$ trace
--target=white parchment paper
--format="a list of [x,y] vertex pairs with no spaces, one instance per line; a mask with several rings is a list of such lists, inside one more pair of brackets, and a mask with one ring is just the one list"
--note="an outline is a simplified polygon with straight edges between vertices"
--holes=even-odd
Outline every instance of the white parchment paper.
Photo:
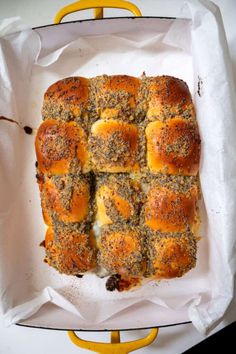
[[[0,25],[0,115],[17,121],[20,125],[0,119],[0,285],[1,305],[7,325],[32,316],[45,304],[50,302],[77,316],[82,321],[97,324],[103,322],[122,311],[145,301],[150,302],[157,314],[166,309],[173,309],[173,324],[175,320],[175,312],[187,308],[189,318],[200,331],[204,332],[222,317],[233,296],[233,277],[235,270],[235,230],[236,208],[235,204],[236,188],[236,147],[235,94],[227,46],[220,14],[216,6],[208,2],[191,0],[187,4],[186,10],[192,20],[176,20],[142,19],[109,21],[109,27],[103,22],[80,24],[86,30],[78,32],[73,24],[64,25],[63,29],[52,27],[47,35],[46,29],[35,31],[24,28],[18,19],[4,20]],[[26,135],[23,128],[26,124],[33,127],[35,132],[40,123],[43,94],[49,85],[63,77],[77,75],[89,77],[104,74],[124,74],[140,76],[144,70],[148,76],[166,74],[181,78],[188,83],[195,102],[202,143],[200,175],[203,197],[201,204],[202,224],[201,231],[202,239],[199,243],[197,267],[180,279],[149,283],[137,290],[124,293],[110,293],[105,290],[105,280],[89,274],[80,279],[59,274],[42,262],[45,251],[37,246],[44,237],[45,229],[42,219],[38,188],[35,179],[35,168],[34,135]]]

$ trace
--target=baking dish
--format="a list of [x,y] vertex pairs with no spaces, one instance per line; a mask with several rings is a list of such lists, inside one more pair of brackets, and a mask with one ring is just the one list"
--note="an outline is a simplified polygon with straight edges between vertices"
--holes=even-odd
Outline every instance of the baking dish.
[[[104,353],[117,353],[121,354],[130,352],[148,345],[152,343],[156,338],[158,334],[158,328],[153,328],[149,334],[144,338],[127,343],[120,343],[120,335],[119,331],[111,331],[111,344],[103,343],[97,343],[83,340],[76,335],[74,331],[68,331],[68,334],[72,342],[79,347],[97,352]],[[95,19],[103,19],[103,9],[107,7],[112,8],[120,8],[128,10],[136,16],[142,16],[140,10],[136,6],[131,3],[126,1],[114,0],[103,1],[99,3],[97,0],[93,0],[83,1],[83,0],[67,6],[60,10],[56,15],[54,20],[54,24],[59,24],[66,15],[80,10],[94,8],[94,15]],[[23,324],[18,323],[19,326]]]
[[[164,315],[158,314],[154,320],[154,315],[148,326],[143,318],[137,326],[138,320],[134,321],[134,318],[131,313],[127,314],[121,314],[116,322],[116,326],[108,325],[80,326],[76,326],[76,318],[70,319],[64,315],[63,321],[60,322],[61,313],[59,309],[50,309],[51,315],[48,315],[47,307],[45,307],[44,312],[37,316],[32,316],[30,320],[24,320],[18,321],[18,325],[28,325],[37,327],[66,329],[85,330],[91,330],[120,329],[134,329],[146,327],[147,328],[186,322],[188,318],[186,311],[180,310],[176,317],[173,318],[171,311],[166,310]],[[49,47],[57,50],[57,44],[55,38],[61,36],[60,41],[60,46],[68,41],[72,32],[82,34],[92,35],[94,32],[98,33],[110,33],[116,27],[126,26],[126,28],[130,28],[137,20],[132,17],[131,18],[113,19],[106,19],[95,21],[88,20],[62,24],[56,26],[52,25],[35,29],[41,38],[43,46],[44,55],[46,55],[48,46]],[[56,18],[58,22],[67,12],[75,11],[77,4],[64,10],[60,11]],[[102,6],[101,4],[97,5],[94,1],[90,2],[86,1],[86,7],[91,7]],[[150,313],[151,311],[148,304],[143,304],[143,311]],[[153,21],[153,27],[155,24],[155,18],[143,18],[143,21]],[[148,340],[153,339],[157,333],[154,330]],[[118,341],[118,333],[112,335],[114,341]],[[105,5],[115,6],[114,2],[106,2]],[[96,12],[98,16],[101,16],[101,11],[97,10]],[[83,6],[84,1],[79,2],[79,6]],[[75,339],[74,334],[70,333],[71,337]],[[166,20],[164,19],[158,19],[161,22]],[[122,3],[123,8],[127,3]],[[135,14],[140,14],[137,9]],[[57,318],[57,321],[53,321],[53,318]],[[104,351],[108,353],[108,348]],[[118,5],[122,5],[120,1]],[[51,323],[51,325],[47,325],[47,323]],[[44,319],[48,316],[47,320]],[[101,352],[102,348],[99,349]]]

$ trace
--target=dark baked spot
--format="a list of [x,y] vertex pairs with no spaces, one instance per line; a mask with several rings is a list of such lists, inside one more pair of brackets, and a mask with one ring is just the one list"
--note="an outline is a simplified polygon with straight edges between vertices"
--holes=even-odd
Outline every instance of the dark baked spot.
[[38,183],[43,183],[44,181],[44,175],[41,173],[36,173],[35,177],[36,177]]
[[198,76],[198,77],[197,92],[199,97],[202,97],[202,90],[203,82],[200,76]]
[[44,247],[45,249],[45,240],[43,240],[39,245],[40,247]]
[[32,128],[28,126],[24,126],[24,128],[23,128],[26,134],[31,135],[33,131],[33,129]]
[[74,276],[78,277],[76,278],[83,278],[83,274],[78,274]]
[[113,274],[115,275],[110,276],[106,282],[106,289],[109,291],[114,291],[118,289],[119,287],[119,282],[121,278],[122,277],[118,274]]

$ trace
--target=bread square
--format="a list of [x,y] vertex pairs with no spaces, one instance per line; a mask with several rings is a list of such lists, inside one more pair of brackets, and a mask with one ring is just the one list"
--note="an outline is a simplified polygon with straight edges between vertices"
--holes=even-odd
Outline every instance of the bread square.
[[60,121],[52,119],[50,119],[43,122],[40,126],[38,130],[35,145],[39,172],[59,175],[69,173],[87,172],[89,169],[89,163],[87,147],[87,138],[86,134],[79,124],[73,121],[69,122]]
[[148,275],[154,279],[166,279],[180,277],[196,266],[196,253],[197,249],[196,244],[196,240],[193,234],[189,233],[173,234],[158,234],[150,234],[147,238],[147,271]]
[[123,172],[134,172],[139,170],[138,155],[139,135],[138,128],[135,124],[131,124],[117,120],[111,119],[109,120],[99,120],[92,125],[90,138],[89,141],[89,147],[91,155],[92,164],[95,170],[99,172],[108,172],[112,173]]
[[151,173],[161,173],[177,175],[183,175],[187,176],[196,175],[198,171],[200,155],[200,138],[197,126],[194,122],[178,117],[166,121],[164,121],[166,122],[157,121],[149,123],[146,128],[147,150],[147,164]]

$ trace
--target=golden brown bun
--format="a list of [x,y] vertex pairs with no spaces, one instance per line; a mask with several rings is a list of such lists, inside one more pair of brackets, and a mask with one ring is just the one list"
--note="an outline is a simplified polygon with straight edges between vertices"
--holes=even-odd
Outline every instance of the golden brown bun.
[[49,227],[46,234],[45,240],[46,256],[45,261],[51,266],[57,269],[61,273],[72,275],[76,275],[87,271],[92,269],[96,266],[96,262],[95,241],[94,237],[85,233],[79,232],[72,227],[63,225],[65,226],[59,226],[56,228]]
[[191,269],[195,267],[196,263],[196,240],[191,234],[184,233],[180,234],[156,234],[152,235],[147,238],[148,260],[148,271],[150,275],[155,279],[165,279],[184,276],[183,275]]
[[99,240],[99,264],[103,267],[110,272],[114,274],[119,274],[123,276],[133,276],[140,277],[143,273],[145,264],[143,254],[143,238],[141,234],[137,228],[132,228],[126,227],[114,229],[107,227],[103,229],[103,230]]
[[150,187],[148,192],[146,202],[144,205],[144,224],[153,230],[164,232],[183,232],[190,228],[194,232],[198,216],[197,211],[198,189],[196,185],[187,191],[183,192],[173,191],[171,188],[163,187],[157,184]]
[[89,209],[90,188],[88,180],[82,176],[78,176],[74,177],[70,175],[66,175],[62,177],[55,177],[48,178],[45,182],[42,187],[41,194],[41,201],[45,224],[52,225],[52,218],[56,218],[57,220],[62,221],[66,223],[73,222],[81,222],[85,221],[88,215]]
[[191,121],[186,120],[180,117],[177,117],[165,122],[157,121],[149,123],[146,128],[147,148],[147,163],[151,172],[156,173],[161,172],[176,175],[195,175],[198,173],[200,154],[200,139],[197,127],[197,125]]
[[89,145],[92,161],[95,171],[104,172],[128,172],[137,171],[139,168],[137,157],[138,151],[138,129],[136,125],[116,120],[111,119],[109,120],[100,120],[92,125]]
[[133,119],[140,83],[140,79],[132,77],[125,75],[116,75],[112,76],[103,76],[96,78],[95,83],[98,86],[96,92],[96,105],[102,119],[113,118],[127,119],[125,118]]
[[85,78],[79,77],[70,77],[59,81],[51,85],[47,90],[44,96],[44,101],[42,110],[42,114],[44,119],[58,119],[68,121],[80,117],[84,113],[86,109],[88,104],[89,92],[89,80]]
[[164,120],[172,117],[181,115],[185,118],[195,118],[194,108],[192,102],[191,95],[188,88],[187,84],[183,81],[179,79],[173,77],[167,76],[161,76],[150,79],[148,87],[148,92],[149,92],[147,100],[148,104],[147,117],[150,120]]
[[141,188],[138,182],[134,181],[129,178],[125,176],[110,176],[107,178],[101,178],[98,184],[96,195],[96,202],[97,212],[96,219],[100,225],[113,224],[128,222],[137,222],[138,214],[141,202]]
[[87,148],[87,141],[85,131],[75,122],[64,122],[51,119],[52,120],[47,120],[40,125],[36,138],[35,145],[39,171],[43,173],[48,173],[58,175],[69,173],[77,173],[81,171],[87,172],[89,162]]

